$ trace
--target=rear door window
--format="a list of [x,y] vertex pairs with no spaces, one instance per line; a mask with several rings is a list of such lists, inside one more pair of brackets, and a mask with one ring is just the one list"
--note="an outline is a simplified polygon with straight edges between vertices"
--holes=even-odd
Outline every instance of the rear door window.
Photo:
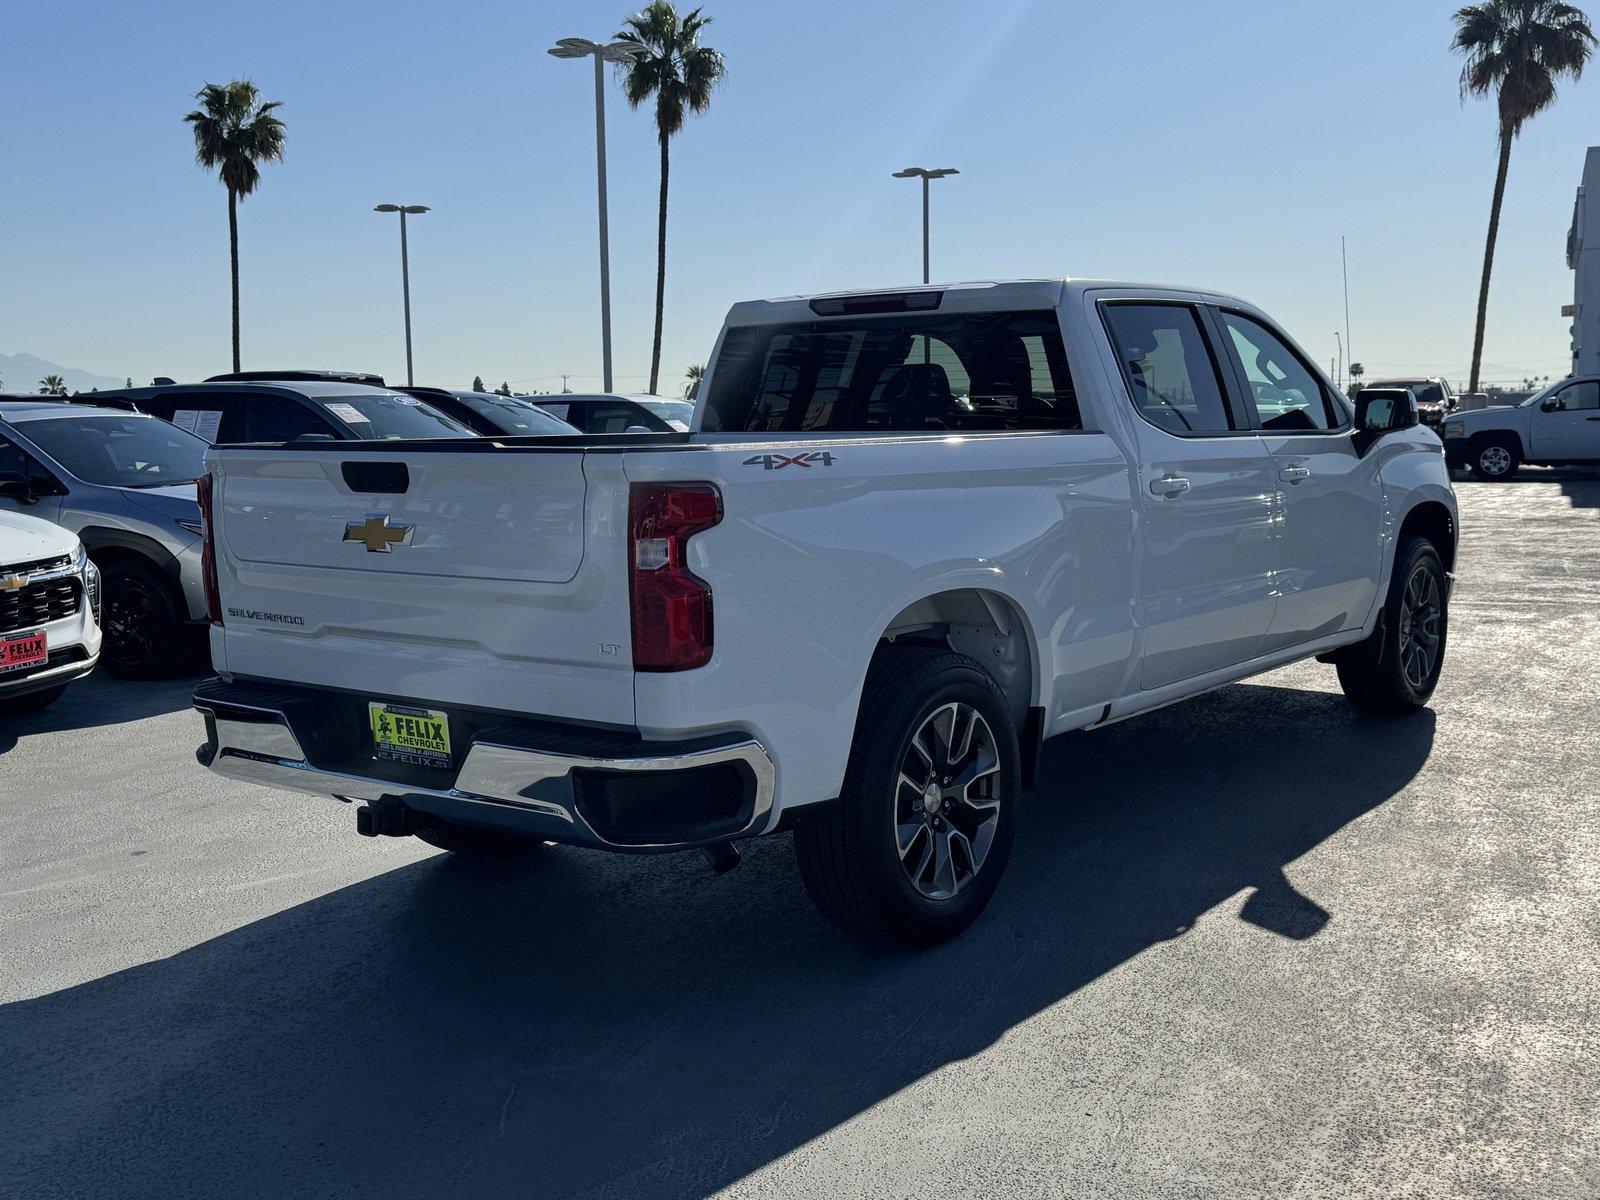
[[209,394],[189,392],[185,393],[161,393],[137,403],[140,410],[169,422],[211,443],[234,443],[247,441],[245,397],[238,394]]
[[1102,306],[1105,321],[1136,411],[1149,423],[1170,433],[1186,436],[1227,433],[1235,428],[1222,386],[1218,368],[1194,308],[1188,304],[1112,302]]
[[934,315],[861,316],[792,324],[734,327],[725,334],[706,405],[702,428],[715,431],[915,432],[1057,431],[1083,428],[1055,311]]

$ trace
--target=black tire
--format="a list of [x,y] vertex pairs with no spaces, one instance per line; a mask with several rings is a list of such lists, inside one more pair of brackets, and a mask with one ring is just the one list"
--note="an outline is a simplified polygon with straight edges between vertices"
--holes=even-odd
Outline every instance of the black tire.
[[[1410,536],[1400,545],[1379,625],[1368,639],[1343,651],[1336,660],[1339,681],[1347,698],[1358,708],[1375,713],[1404,714],[1421,710],[1431,698],[1443,667],[1448,631],[1448,581],[1438,551],[1429,541]],[[1432,616],[1417,613],[1418,588],[1427,595],[1435,609]]]
[[68,684],[60,684],[52,687],[12,697],[0,696],[0,715],[22,715],[43,710],[58,701],[66,690]]
[[461,825],[442,824],[417,831],[415,835],[419,840],[437,848],[468,857],[488,859],[515,859],[524,857],[538,850],[544,845],[543,841],[497,831]]
[[158,568],[140,558],[115,559],[102,569],[104,640],[100,663],[113,675],[131,679],[155,679],[171,675],[189,666],[194,654],[193,639],[187,636],[183,617],[169,581]]
[[[928,947],[958,935],[978,917],[996,890],[1014,841],[1021,776],[1017,733],[1000,687],[976,659],[940,648],[909,646],[880,651],[867,676],[841,798],[797,827],[794,839],[799,867],[808,895],[827,918],[846,931],[874,942],[905,948]],[[901,785],[904,763],[926,762],[927,783],[918,791],[921,775]],[[943,798],[938,780],[960,777],[964,771],[978,776]],[[950,712],[952,756],[936,743],[945,712]],[[913,737],[923,733],[933,739],[934,757],[913,747]],[[966,713],[977,713],[982,723],[967,718],[967,740],[961,744],[957,724]],[[950,866],[948,896],[940,879],[941,863]],[[942,757],[953,775],[943,775],[935,760]],[[902,834],[912,831],[901,854]]]
[[1506,481],[1515,477],[1522,462],[1520,443],[1513,437],[1489,437],[1474,445],[1471,452],[1471,470],[1478,479],[1488,482]]

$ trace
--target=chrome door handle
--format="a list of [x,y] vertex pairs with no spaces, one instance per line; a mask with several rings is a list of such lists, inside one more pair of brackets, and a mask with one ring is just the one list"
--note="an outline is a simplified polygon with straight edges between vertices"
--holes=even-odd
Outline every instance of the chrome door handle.
[[1167,499],[1174,498],[1189,490],[1192,485],[1187,478],[1169,474],[1152,481],[1149,486],[1151,492],[1156,495]]
[[1312,473],[1310,468],[1305,466],[1288,466],[1281,469],[1278,474],[1279,479],[1286,482],[1297,483],[1310,478]]

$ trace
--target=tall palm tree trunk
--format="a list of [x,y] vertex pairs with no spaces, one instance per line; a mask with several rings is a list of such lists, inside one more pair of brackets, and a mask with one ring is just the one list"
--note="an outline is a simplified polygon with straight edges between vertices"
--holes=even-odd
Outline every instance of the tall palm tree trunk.
[[231,279],[232,339],[232,370],[236,373],[240,371],[240,319],[239,286],[238,232],[236,207],[237,199],[235,192],[230,188],[228,193]]
[[668,190],[669,182],[669,138],[663,134],[659,138],[661,157],[658,230],[658,264],[653,346],[649,385],[648,391],[654,395],[657,391],[659,373],[663,324],[665,264],[667,237]]
[[1498,167],[1487,237],[1477,313],[1475,337],[1468,392],[1479,392],[1480,373],[1485,335],[1487,308],[1493,265],[1513,138],[1512,130],[1502,122],[1500,134],[1500,147]]

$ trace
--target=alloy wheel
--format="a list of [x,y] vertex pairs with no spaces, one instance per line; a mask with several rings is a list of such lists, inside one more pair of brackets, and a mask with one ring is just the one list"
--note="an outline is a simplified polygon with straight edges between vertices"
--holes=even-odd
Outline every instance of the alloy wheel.
[[120,665],[137,669],[156,660],[158,652],[156,630],[161,618],[160,602],[147,585],[139,579],[124,579],[106,596],[104,629],[107,645],[107,656]]
[[1401,602],[1399,628],[1401,668],[1408,684],[1419,692],[1425,688],[1437,664],[1441,645],[1444,616],[1440,586],[1433,572],[1424,564],[1415,569],[1406,583]]
[[979,874],[993,842],[999,821],[1001,769],[994,733],[979,711],[967,704],[953,701],[936,709],[925,718],[913,734],[900,763],[895,789],[894,820],[898,853],[906,876],[922,895],[935,901],[953,898]]
[[1511,454],[1504,446],[1495,445],[1484,448],[1480,453],[1477,463],[1485,475],[1500,476],[1508,472],[1511,466]]

